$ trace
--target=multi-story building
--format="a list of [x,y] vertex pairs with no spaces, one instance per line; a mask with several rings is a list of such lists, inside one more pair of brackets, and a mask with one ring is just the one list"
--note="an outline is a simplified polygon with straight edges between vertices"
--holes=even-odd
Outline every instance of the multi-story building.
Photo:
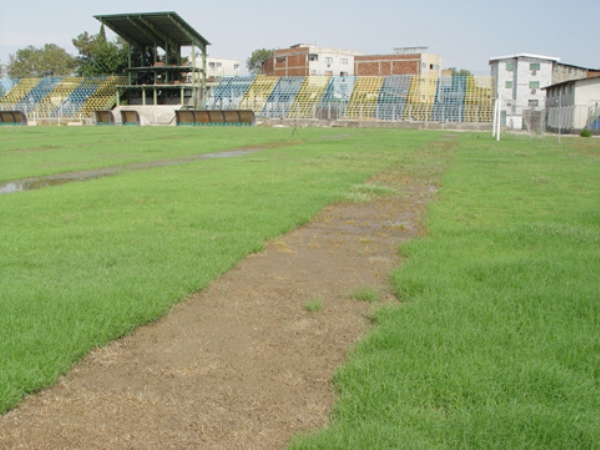
[[441,74],[441,57],[427,52],[428,47],[403,47],[394,49],[394,54],[388,55],[367,55],[354,57],[354,74],[360,76],[379,76],[402,75],[418,75],[426,77],[432,76],[439,77]]
[[332,75],[339,76],[378,76],[401,75],[441,76],[441,58],[437,55],[427,53],[427,47],[406,47],[394,49],[394,54],[378,55],[366,55],[359,51],[320,47],[308,44],[298,44],[286,49],[274,50],[274,57],[266,61],[263,65],[263,74],[267,75],[286,76]]
[[542,109],[546,106],[546,92],[541,89],[561,82],[586,78],[600,75],[600,71],[568,64],[560,63],[561,58],[524,53],[512,55],[490,58],[491,74],[495,79],[495,91],[501,95],[502,102],[508,115],[515,116],[521,116],[523,110]]
[[321,47],[308,44],[298,44],[286,49],[280,49],[274,50],[274,56],[263,64],[263,74],[273,76],[322,76],[326,75],[333,76],[344,76],[353,75],[354,69],[354,57],[364,54],[358,51]]
[[524,109],[539,109],[545,107],[546,94],[541,89],[552,84],[552,77],[554,65],[558,62],[560,58],[524,53],[512,55],[490,58],[491,74],[495,80],[495,90],[500,96],[507,115],[512,116],[521,116]]

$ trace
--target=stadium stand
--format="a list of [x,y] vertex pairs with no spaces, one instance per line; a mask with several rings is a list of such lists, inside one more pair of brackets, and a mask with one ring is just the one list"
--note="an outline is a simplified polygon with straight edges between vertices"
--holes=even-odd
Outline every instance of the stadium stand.
[[316,106],[322,99],[331,77],[327,76],[311,76],[309,77],[305,77],[304,81],[297,95],[287,116],[289,118],[309,118],[314,117],[316,110]]
[[[491,123],[493,110],[493,79],[489,77],[423,77],[410,75],[388,76],[335,76],[278,77],[260,76],[223,77],[209,95],[204,109],[221,111],[234,110],[251,110],[259,117],[273,118],[374,120]],[[112,76],[108,77],[61,77],[0,79],[0,110],[21,110],[34,120],[49,118],[88,118],[97,110],[110,110],[116,105],[116,88],[126,82],[125,77]],[[182,106],[172,105],[170,124],[175,124],[174,110]],[[147,122],[157,125],[156,110]],[[590,126],[599,127],[597,114],[590,122]],[[164,109],[167,105],[155,106]]]

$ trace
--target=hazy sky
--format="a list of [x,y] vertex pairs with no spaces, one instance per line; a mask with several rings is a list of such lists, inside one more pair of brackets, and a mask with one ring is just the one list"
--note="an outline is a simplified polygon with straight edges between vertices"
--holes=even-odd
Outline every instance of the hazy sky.
[[502,1],[434,0],[409,1],[405,0],[305,0],[296,2],[235,0],[196,2],[192,1],[120,0],[87,1],[83,0],[39,0],[17,1],[1,0],[0,17],[0,62],[7,63],[9,54],[29,45],[38,47],[48,43],[55,43],[75,55],[71,40],[83,31],[98,33],[100,24],[92,15],[140,12],[175,11],[211,43],[208,51],[211,56],[233,58],[243,61],[257,48],[284,48],[297,43],[311,43],[320,46],[359,50],[369,54],[390,54],[395,47],[428,46],[430,52],[441,56],[444,69],[452,66],[468,69],[477,74],[489,75],[488,61],[490,57],[519,53],[533,53],[561,58],[561,62],[593,68],[600,68],[600,53],[598,43],[600,0],[506,0]]

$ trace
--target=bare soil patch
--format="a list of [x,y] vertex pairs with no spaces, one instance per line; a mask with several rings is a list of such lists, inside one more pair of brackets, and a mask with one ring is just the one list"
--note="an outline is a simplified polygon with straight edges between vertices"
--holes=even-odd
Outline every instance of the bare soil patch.
[[[284,447],[294,434],[326,425],[333,405],[332,376],[354,344],[366,333],[373,304],[350,299],[353,290],[367,285],[384,291],[383,301],[396,301],[390,293],[388,274],[399,263],[398,244],[421,234],[424,208],[436,189],[404,179],[379,178],[378,182],[402,181],[403,195],[377,199],[369,203],[333,205],[324,209],[312,222],[270,242],[262,253],[251,255],[199,293],[176,307],[170,315],[90,354],[54,386],[25,399],[17,408],[0,418],[0,448],[100,448],[135,449],[140,448],[267,449]],[[304,306],[318,296],[323,302],[322,311],[308,312]]]

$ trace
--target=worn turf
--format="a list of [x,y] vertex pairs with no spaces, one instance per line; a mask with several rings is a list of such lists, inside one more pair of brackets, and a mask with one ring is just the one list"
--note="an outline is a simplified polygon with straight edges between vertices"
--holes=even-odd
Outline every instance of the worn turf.
[[[342,135],[335,129],[306,129],[292,136],[290,129],[200,130],[178,130],[201,150],[208,139],[211,151],[260,142],[271,148],[260,153],[234,158],[199,161],[185,165],[157,168],[39,190],[0,196],[0,412],[7,411],[27,393],[48,386],[88,351],[165,314],[171,306],[203,287],[246,255],[262,249],[265,241],[310,220],[324,205],[343,198],[349,190],[439,135],[435,133],[349,130]],[[125,129],[43,129],[10,130],[13,151],[34,159],[26,159],[10,178],[39,173],[37,166],[49,163],[45,152],[27,150],[33,145],[39,149],[43,139],[34,133],[48,130],[43,146],[60,146],[52,164],[57,172],[83,167],[72,163],[78,149],[90,156],[100,133],[105,141],[129,140],[114,155],[107,151],[101,159],[104,166],[123,164],[123,153],[130,161],[140,158],[146,147],[133,137],[143,135],[146,142],[159,142],[165,133],[178,133],[160,128],[145,128],[124,136]],[[169,158],[184,152],[171,142],[159,156]],[[65,142],[76,142],[73,148],[61,150]],[[296,146],[286,146],[286,141],[293,138]]]
[[334,380],[340,396],[333,423],[326,431],[294,440],[292,449],[445,448],[600,448],[600,140],[564,139],[562,147],[553,139],[532,139],[507,135],[501,143],[490,142],[482,136],[463,135],[455,159],[443,181],[438,201],[429,208],[427,237],[402,246],[407,263],[394,274],[394,285],[403,305],[385,308],[376,315],[377,326],[353,353]]

